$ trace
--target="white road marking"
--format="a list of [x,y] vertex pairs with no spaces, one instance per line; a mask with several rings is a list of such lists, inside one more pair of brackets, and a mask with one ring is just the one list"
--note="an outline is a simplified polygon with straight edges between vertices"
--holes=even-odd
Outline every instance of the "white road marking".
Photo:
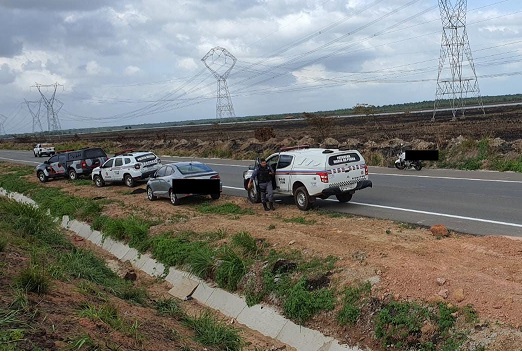
[[[512,223],[492,220],[463,216],[434,212],[403,208],[388,206],[372,204],[355,202],[351,202],[348,204],[354,204],[364,206],[379,208],[394,210],[398,211],[414,213],[430,215],[452,218],[457,219],[473,221],[486,223],[500,225],[522,228],[522,224]],[[223,188],[238,190],[244,190],[244,188],[227,186],[223,186]],[[327,201],[338,202],[337,200],[331,199],[327,199]]]
[[[0,159],[5,160],[13,161],[17,163],[21,162],[20,161],[19,159],[14,159],[10,158],[0,157]],[[24,162],[36,164],[38,165],[42,163],[41,162],[25,161]]]
[[418,175],[404,175],[398,174],[378,173],[370,173],[370,177],[373,175],[393,176],[404,177],[415,177],[422,178],[445,179],[454,180],[475,181],[494,182],[515,183],[522,183],[522,181],[510,180],[488,179],[467,178],[461,177],[438,176]]

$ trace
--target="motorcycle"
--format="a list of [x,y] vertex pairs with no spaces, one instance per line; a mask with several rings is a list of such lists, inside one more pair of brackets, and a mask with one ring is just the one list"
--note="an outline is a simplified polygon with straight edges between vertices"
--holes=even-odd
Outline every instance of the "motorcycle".
[[402,170],[406,168],[413,168],[418,171],[422,169],[422,161],[420,160],[406,160],[406,151],[402,151],[398,154],[398,158],[395,162],[395,167],[400,170]]

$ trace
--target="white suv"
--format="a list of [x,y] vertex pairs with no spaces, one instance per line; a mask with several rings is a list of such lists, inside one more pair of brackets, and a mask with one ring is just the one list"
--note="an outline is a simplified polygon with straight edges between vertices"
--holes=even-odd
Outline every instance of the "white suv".
[[134,187],[136,180],[146,180],[151,175],[155,173],[161,166],[161,161],[153,152],[127,152],[115,156],[107,160],[104,164],[99,167],[96,167],[92,172],[92,179],[97,187],[101,187],[105,185],[105,183],[119,182],[123,182],[129,187]]
[[[284,148],[281,152],[273,154],[267,159],[267,163],[276,171],[273,181],[275,195],[290,195],[294,197],[297,207],[302,210],[308,210],[316,198],[325,199],[333,195],[341,202],[349,202],[356,190],[372,187],[372,183],[368,178],[368,168],[362,155],[357,150],[347,150],[297,147],[295,148]],[[248,192],[248,197],[251,202],[258,203],[260,199],[260,194],[257,185],[248,190],[248,182],[258,162],[256,159],[256,164],[250,166],[248,170],[243,172],[244,187]]]

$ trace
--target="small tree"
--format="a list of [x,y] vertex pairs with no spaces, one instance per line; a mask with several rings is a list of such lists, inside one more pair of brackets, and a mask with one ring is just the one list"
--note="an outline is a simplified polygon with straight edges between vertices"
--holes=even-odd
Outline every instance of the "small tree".
[[312,113],[308,113],[304,112],[303,115],[307,122],[310,128],[313,137],[317,143],[323,142],[331,133],[334,124],[332,119],[324,116],[317,115]]

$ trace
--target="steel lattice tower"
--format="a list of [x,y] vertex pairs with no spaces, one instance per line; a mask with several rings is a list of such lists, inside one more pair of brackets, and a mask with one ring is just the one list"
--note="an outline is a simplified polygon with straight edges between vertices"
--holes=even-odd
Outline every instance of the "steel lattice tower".
[[[439,0],[439,5],[443,29],[437,80],[436,95],[432,120],[435,121],[435,115],[443,100],[449,101],[453,116],[453,120],[456,120],[457,111],[461,110],[463,117],[465,99],[472,95],[476,98],[478,103],[484,114],[484,110],[468,38],[466,28],[466,22],[467,0],[459,0],[453,5],[450,0]],[[468,64],[463,66],[464,59]],[[449,62],[449,70],[447,65]]]
[[7,120],[7,117],[5,115],[1,114],[0,115],[0,136],[5,135],[5,131],[4,124]]
[[225,49],[220,47],[216,47],[212,49],[201,59],[205,65],[212,73],[217,80],[217,93],[216,116],[219,119],[226,117],[235,117],[234,109],[232,103],[227,84],[226,79],[234,66],[237,60],[232,54]]
[[[33,118],[32,127],[32,131],[34,134],[36,126],[39,126],[39,131],[43,133],[43,129],[40,118],[41,103],[41,99],[40,101],[36,101],[30,102],[24,99],[29,111],[31,114]],[[38,104],[38,109],[36,110],[31,109],[31,104],[36,105],[34,104]]]
[[[43,102],[47,110],[48,131],[56,131],[61,129],[60,122],[58,118],[58,112],[64,104],[60,102],[55,98],[56,94],[57,87],[60,86],[58,83],[51,85],[43,85],[36,83],[35,86],[38,90],[41,95],[41,102]],[[41,90],[42,87],[53,87],[54,90],[50,98],[46,97]],[[59,108],[55,109],[54,106],[55,102],[61,104]],[[34,121],[33,123],[33,129],[34,127]]]

